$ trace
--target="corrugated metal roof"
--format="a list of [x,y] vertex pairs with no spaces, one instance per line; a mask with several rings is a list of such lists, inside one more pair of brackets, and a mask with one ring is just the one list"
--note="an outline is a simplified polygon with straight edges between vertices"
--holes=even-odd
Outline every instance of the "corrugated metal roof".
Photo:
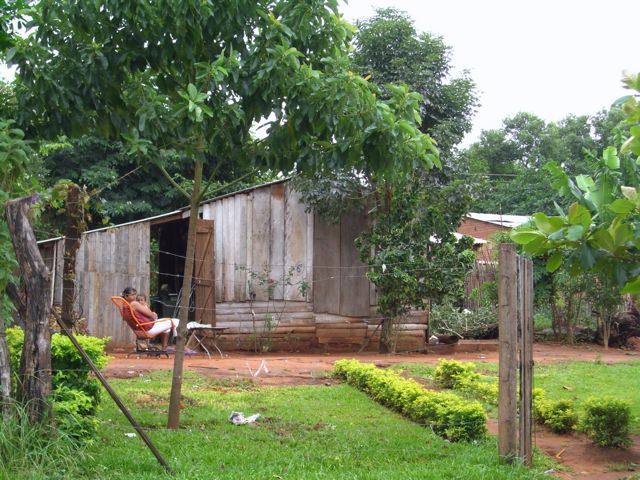
[[515,215],[491,214],[469,212],[466,216],[469,218],[506,227],[509,228],[514,228],[531,220],[531,216]]

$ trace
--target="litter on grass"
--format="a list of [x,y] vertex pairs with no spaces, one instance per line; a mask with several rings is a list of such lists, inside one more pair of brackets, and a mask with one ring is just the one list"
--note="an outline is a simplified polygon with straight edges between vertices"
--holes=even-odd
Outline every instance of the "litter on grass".
[[229,421],[236,425],[240,425],[244,424],[253,423],[260,417],[260,414],[255,414],[248,417],[244,416],[243,412],[231,412],[229,417]]

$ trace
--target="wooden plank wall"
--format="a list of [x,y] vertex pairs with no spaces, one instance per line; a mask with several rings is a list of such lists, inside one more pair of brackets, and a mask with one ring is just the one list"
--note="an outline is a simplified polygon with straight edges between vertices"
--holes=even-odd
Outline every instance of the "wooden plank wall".
[[111,336],[110,348],[128,348],[133,344],[135,337],[129,328],[125,325],[115,307],[110,300],[111,296],[120,294],[125,287],[132,286],[142,293],[149,295],[149,286],[150,268],[149,264],[150,242],[150,224],[144,222],[87,234],[83,236],[82,244],[78,252],[76,267],[78,280],[76,284],[76,301],[79,314],[87,320],[89,334],[100,337]]
[[[203,218],[215,221],[215,272],[217,325],[227,328],[221,344],[226,348],[254,349],[256,333],[273,339],[272,349],[306,350],[313,348],[355,348],[369,339],[368,349],[376,349],[380,331],[376,328],[380,321],[376,314],[375,290],[366,277],[367,267],[359,261],[353,241],[367,225],[365,214],[351,215],[337,225],[327,225],[306,210],[298,194],[284,181],[228,196],[202,205]],[[134,339],[110,301],[110,296],[118,294],[128,285],[148,294],[150,269],[149,262],[150,224],[139,223],[87,234],[78,253],[77,266],[78,280],[76,291],[79,313],[88,319],[90,334],[111,337],[112,348],[130,347]],[[414,312],[403,320],[398,328],[397,349],[418,349],[424,346],[427,318],[425,312]],[[61,273],[54,286],[54,298],[62,295]],[[62,273],[62,241],[59,241],[56,260]],[[272,295],[269,299],[268,278],[273,281]],[[300,291],[303,284],[308,286],[307,291]]]
[[253,292],[255,301],[267,301],[272,290],[271,300],[283,300],[295,302],[306,302],[310,292],[300,292],[303,282],[311,286],[310,270],[308,266],[310,242],[308,238],[312,231],[312,216],[305,212],[299,196],[287,183],[276,183],[244,193],[228,196],[203,205],[203,218],[215,220],[216,270],[216,301],[220,303],[247,302]]

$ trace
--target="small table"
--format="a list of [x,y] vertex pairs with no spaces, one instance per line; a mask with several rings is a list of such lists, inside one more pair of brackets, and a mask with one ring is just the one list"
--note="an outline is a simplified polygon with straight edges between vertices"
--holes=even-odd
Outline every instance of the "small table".
[[222,358],[224,358],[223,354],[217,344],[218,339],[226,329],[226,327],[219,327],[207,325],[200,325],[188,328],[190,334],[185,345],[186,349],[193,339],[198,344],[199,344],[211,360],[211,356],[209,351],[206,347],[203,342],[205,339],[209,339],[213,345],[217,350]]

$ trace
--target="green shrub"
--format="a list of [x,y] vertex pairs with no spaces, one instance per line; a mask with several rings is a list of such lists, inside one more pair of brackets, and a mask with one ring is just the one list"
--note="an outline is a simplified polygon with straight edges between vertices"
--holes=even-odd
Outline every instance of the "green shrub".
[[471,362],[461,362],[453,360],[440,359],[434,371],[434,378],[437,383],[444,388],[456,389],[462,382],[470,383],[476,381],[480,378],[479,374],[475,373],[475,364]]
[[457,389],[470,394],[489,404],[494,405],[498,405],[498,394],[499,396],[498,383],[495,381],[484,381],[480,378],[474,378],[464,377],[459,382]]
[[[89,417],[95,414],[100,402],[101,387],[98,381],[90,376],[90,368],[66,335],[54,334],[51,341],[52,383],[53,390],[51,398],[58,425],[75,438],[87,438],[95,433],[95,421]],[[77,340],[97,367],[101,368],[106,365],[108,358],[103,351],[110,338],[99,338],[82,335],[77,335]],[[24,333],[19,327],[7,328],[7,338],[10,352],[11,366],[14,377],[18,370],[24,339]]]
[[574,403],[570,400],[546,400],[543,396],[534,403],[534,410],[542,424],[547,426],[553,431],[557,433],[567,433],[575,429],[578,420],[578,416],[574,408]]
[[340,360],[335,363],[335,373],[352,385],[371,395],[378,402],[404,414],[415,421],[431,427],[435,433],[452,441],[471,441],[483,438],[486,433],[486,413],[478,402],[467,402],[450,393],[426,390],[413,380],[408,380],[389,370],[381,370],[370,364],[362,364],[355,360]]
[[628,447],[631,443],[629,434],[630,412],[630,402],[609,397],[604,397],[602,398],[589,398],[583,405],[584,411],[584,415],[581,422],[581,428],[597,445],[605,447]]
[[6,328],[6,334],[7,342],[10,354],[10,362],[12,371],[15,375],[19,368],[20,361],[24,339],[24,332],[21,328],[15,327]]

